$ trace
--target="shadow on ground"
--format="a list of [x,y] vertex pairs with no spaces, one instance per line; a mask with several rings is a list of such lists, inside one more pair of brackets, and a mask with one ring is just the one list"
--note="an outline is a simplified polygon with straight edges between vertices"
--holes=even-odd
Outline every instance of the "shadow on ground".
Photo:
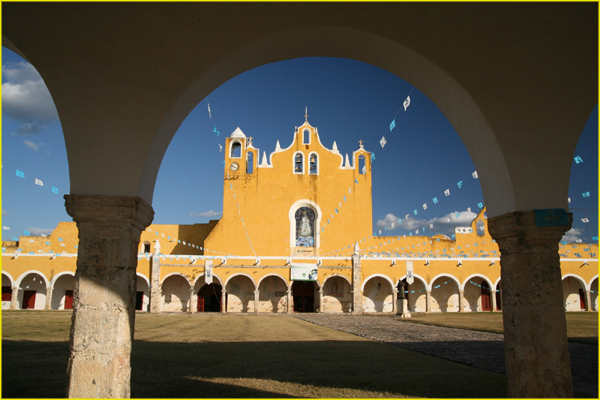
[[[506,397],[506,377],[499,375],[372,341],[235,342],[167,343],[135,340],[132,358],[132,397],[151,398],[204,398],[319,397],[332,397],[342,389],[343,397],[350,397],[354,392],[357,397],[367,397],[364,391],[381,392],[383,397],[482,397],[489,398]],[[69,351],[67,342],[42,343],[38,342],[3,340],[2,397],[37,398],[65,397],[66,367]],[[281,388],[287,386],[296,392],[287,393]],[[256,387],[248,387],[248,382],[256,383]]]

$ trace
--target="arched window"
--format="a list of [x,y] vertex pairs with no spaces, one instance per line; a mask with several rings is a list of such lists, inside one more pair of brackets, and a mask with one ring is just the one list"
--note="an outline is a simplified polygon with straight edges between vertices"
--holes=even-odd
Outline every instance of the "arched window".
[[230,157],[233,158],[241,158],[241,153],[242,147],[240,142],[238,141],[236,141],[232,143],[231,148]]
[[484,222],[480,219],[481,220],[478,220],[476,224],[477,234],[479,236],[484,236],[485,234],[485,226]]
[[366,174],[366,166],[365,157],[362,155],[361,154],[358,158],[359,175],[360,174]]
[[295,153],[294,158],[294,173],[297,174],[303,174],[304,172],[303,158],[303,154],[301,153]]
[[295,212],[296,234],[296,241],[295,246],[314,247],[315,243],[315,211],[309,207],[301,207]]
[[303,144],[310,144],[310,130],[306,129],[303,132]]
[[310,155],[309,160],[309,174],[318,174],[318,161],[317,154],[314,153]]
[[249,174],[253,174],[254,163],[253,156],[253,152],[248,152],[247,155],[247,173]]

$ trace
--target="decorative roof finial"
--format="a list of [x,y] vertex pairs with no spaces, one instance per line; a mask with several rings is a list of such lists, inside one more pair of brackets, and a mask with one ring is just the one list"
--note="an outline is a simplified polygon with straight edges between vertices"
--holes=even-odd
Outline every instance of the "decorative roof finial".
[[305,107],[305,122],[307,122],[308,115],[307,112],[307,107]]
[[361,140],[358,141],[361,149],[364,148],[363,143],[365,143]]

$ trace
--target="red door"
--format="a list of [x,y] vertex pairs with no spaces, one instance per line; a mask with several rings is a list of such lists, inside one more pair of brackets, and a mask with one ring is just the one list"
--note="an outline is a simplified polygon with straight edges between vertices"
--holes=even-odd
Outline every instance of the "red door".
[[73,290],[66,290],[65,293],[65,298],[64,309],[73,309]]
[[36,291],[34,290],[25,290],[23,296],[22,310],[23,309],[35,309]]
[[481,300],[482,310],[485,311],[492,311],[490,292],[487,282],[483,281],[481,287]]
[[197,308],[197,312],[204,312],[204,297],[198,296]]
[[2,300],[3,302],[6,301],[10,302],[12,298],[12,288],[9,286],[3,286],[2,289]]
[[585,302],[585,293],[583,289],[579,289],[580,306],[582,310],[584,310],[586,309]]

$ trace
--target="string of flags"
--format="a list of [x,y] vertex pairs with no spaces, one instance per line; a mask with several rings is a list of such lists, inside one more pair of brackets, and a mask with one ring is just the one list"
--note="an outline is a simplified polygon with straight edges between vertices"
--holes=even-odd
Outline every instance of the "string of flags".
[[[394,117],[389,126],[389,133],[393,132],[392,131],[396,126],[396,119],[402,108],[403,106],[404,111],[406,112],[411,102],[410,95],[414,89],[414,87],[413,86],[408,95],[404,101],[402,107],[400,108]],[[379,142],[380,144],[382,149],[384,148],[387,143],[387,141],[385,137],[385,132]],[[374,153],[372,153],[372,162],[375,158],[374,157]],[[386,132],[387,134],[387,129]]]
[[[18,169],[16,169],[16,176],[20,178],[25,179],[25,173],[22,171]],[[43,188],[44,184],[43,181],[37,178],[34,178],[34,184],[38,186],[42,186]],[[51,189],[52,193],[57,194],[59,193],[59,191],[57,187],[51,186]]]

